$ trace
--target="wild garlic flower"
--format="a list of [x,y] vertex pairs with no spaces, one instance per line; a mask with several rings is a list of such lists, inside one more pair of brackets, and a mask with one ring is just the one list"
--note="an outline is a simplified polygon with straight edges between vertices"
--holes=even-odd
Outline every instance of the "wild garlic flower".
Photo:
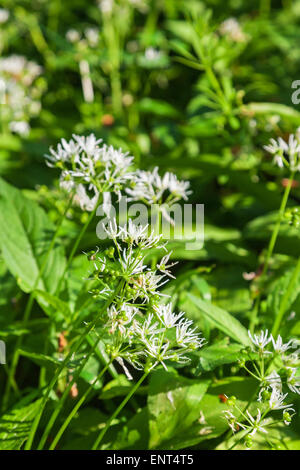
[[184,348],[195,349],[202,347],[205,341],[203,337],[202,339],[197,332],[196,334],[196,328],[190,328],[193,322],[185,319],[181,319],[179,323],[177,324],[176,329],[176,340],[178,345]]
[[[117,236],[124,242],[131,246],[139,246],[140,249],[161,248],[165,246],[161,242],[162,235],[154,235],[154,232],[149,233],[149,225],[136,225],[130,218],[127,225],[121,226]],[[112,223],[113,227],[117,226],[116,225],[115,219]],[[109,233],[107,230],[106,232],[108,235]]]
[[[98,200],[99,193],[119,192],[131,176],[129,169],[132,163],[133,157],[129,156],[120,149],[115,149],[102,143],[102,139],[97,139],[93,133],[88,136],[79,136],[74,134],[72,139],[69,142],[62,138],[56,149],[50,148],[50,154],[46,155],[47,163],[50,167],[56,167],[62,170],[60,178],[60,187],[68,191],[76,190],[76,198],[82,209],[90,211],[94,209]],[[106,202],[109,207],[109,201]]]
[[154,310],[160,322],[167,328],[171,328],[184,316],[184,312],[179,312],[178,314],[174,314],[171,303],[166,305],[161,304],[159,305],[154,307]]
[[169,277],[175,279],[175,276],[171,274],[170,270],[168,270],[177,264],[179,263],[177,262],[175,262],[168,264],[170,256],[172,255],[172,252],[170,252],[166,255],[165,255],[157,265],[157,269]]
[[286,409],[292,406],[294,406],[289,404],[284,404],[284,400],[285,400],[288,394],[284,394],[279,390],[277,388],[273,388],[272,391],[269,401],[269,406],[271,410],[277,410]]
[[11,131],[20,135],[24,136],[28,135],[30,128],[28,123],[31,117],[38,115],[41,108],[40,99],[43,90],[33,82],[42,72],[42,67],[32,61],[28,61],[24,56],[13,55],[12,56],[0,58],[0,104],[4,104],[1,111],[1,120],[7,124]]
[[257,408],[257,414],[256,418],[253,417],[247,409],[246,413],[248,420],[249,426],[245,426],[247,430],[247,427],[251,429],[249,433],[250,436],[252,436],[258,432],[265,434],[269,431],[266,430],[266,422],[267,421],[262,418],[261,410]]
[[300,376],[297,376],[297,369],[295,368],[287,368],[288,373],[287,384],[288,388],[293,392],[300,395]]
[[[117,359],[121,365],[124,360],[137,369],[150,371],[160,363],[166,369],[168,361],[185,364],[190,360],[188,354],[198,348],[202,347],[204,340],[192,325],[193,321],[185,319],[183,312],[173,313],[171,304],[161,304],[160,299],[163,294],[160,289],[168,281],[167,276],[158,274],[155,268],[148,266],[145,262],[145,253],[147,249],[162,245],[159,237],[155,237],[150,233],[150,243],[146,241],[146,227],[134,227],[132,222],[126,227],[118,226],[115,220],[112,220],[107,229],[114,246],[108,248],[102,252],[98,249],[90,253],[88,257],[92,264],[93,270],[89,279],[94,283],[91,291],[96,297],[108,299],[114,293],[118,293],[107,310],[104,325],[107,335],[106,351],[113,359]],[[130,372],[122,366],[126,374]]]
[[8,10],[1,8],[0,9],[0,24],[6,23],[9,18],[10,14]]
[[289,167],[291,171],[295,172],[300,170],[300,137],[296,132],[296,135],[292,134],[289,135],[288,142],[284,141],[280,136],[277,140],[272,138],[270,141],[269,145],[264,146],[264,149],[273,155],[274,155],[274,163],[281,168],[285,166]]
[[295,341],[291,339],[288,343],[283,343],[282,337],[279,335],[278,334],[278,336],[276,342],[272,335],[271,339],[273,344],[274,351],[280,353],[284,353],[288,350],[293,347],[294,342]]
[[99,41],[99,29],[95,27],[89,27],[85,29],[84,33],[90,47],[95,47],[98,45]]
[[271,352],[266,350],[266,346],[270,343],[272,339],[271,335],[269,336],[268,330],[264,331],[261,331],[260,335],[255,335],[254,333],[253,337],[250,331],[248,331],[248,333],[249,337],[253,344],[258,350],[261,354],[271,354]]
[[219,28],[219,31],[222,36],[226,36],[230,38],[232,41],[237,42],[244,42],[247,38],[246,34],[243,32],[241,28],[239,23],[236,18],[228,18],[222,22]]
[[265,379],[267,383],[271,389],[275,389],[281,391],[282,389],[282,383],[280,375],[275,371],[272,371]]
[[0,61],[0,73],[11,77],[26,86],[30,86],[37,77],[41,74],[43,70],[41,66],[32,61],[28,61],[24,56],[14,55],[9,56],[1,58]]
[[80,33],[76,30],[75,29],[71,29],[66,32],[66,39],[71,43],[75,43],[80,41],[81,37]]
[[113,9],[114,5],[114,0],[99,0],[98,5],[99,8],[101,12],[105,14],[107,13],[111,13]]
[[187,181],[182,181],[178,180],[176,175],[168,172],[162,177],[158,174],[158,167],[155,167],[152,172],[148,171],[139,170],[135,173],[133,181],[133,187],[125,190],[130,197],[129,200],[136,201],[141,200],[149,204],[161,204],[166,201],[170,206],[181,199],[187,200],[188,196],[192,192],[188,189],[191,184]]
[[118,329],[122,335],[126,334],[126,326],[132,323],[133,318],[137,315],[138,309],[132,305],[124,303],[120,306],[112,305],[108,310],[107,314],[108,318],[107,326],[109,327],[109,333],[115,333]]

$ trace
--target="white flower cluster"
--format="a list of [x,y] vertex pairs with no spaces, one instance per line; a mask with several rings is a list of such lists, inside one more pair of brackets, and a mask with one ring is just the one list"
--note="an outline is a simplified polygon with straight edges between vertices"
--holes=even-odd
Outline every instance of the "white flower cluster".
[[39,114],[41,107],[40,102],[41,90],[33,84],[35,80],[42,72],[42,68],[32,61],[28,61],[25,57],[16,55],[0,58],[0,103],[4,105],[2,109],[2,113],[1,117],[4,123],[6,123],[11,131],[23,135],[28,135],[30,128],[28,122],[30,118]]
[[75,191],[77,200],[83,210],[90,211],[94,209],[98,201],[99,193],[104,193],[113,191],[119,193],[125,183],[131,176],[129,169],[132,163],[133,157],[129,156],[120,149],[116,150],[112,146],[108,146],[102,143],[102,139],[98,139],[92,134],[86,137],[74,135],[72,139],[68,142],[64,139],[58,144],[57,149],[50,148],[50,155],[46,155],[48,165],[52,167],[57,167],[62,170],[60,178],[60,186],[68,191]]
[[274,163],[281,168],[285,166],[289,168],[291,171],[295,172],[300,170],[300,127],[295,134],[290,134],[287,142],[280,137],[277,140],[272,138],[270,141],[269,145],[264,146],[264,149],[273,155],[274,155]]
[[109,248],[103,254],[93,253],[89,254],[89,258],[93,263],[94,270],[91,279],[95,281],[96,285],[91,292],[97,297],[109,298],[117,291],[118,295],[109,307],[105,325],[108,335],[107,352],[123,366],[126,374],[129,375],[123,361],[124,359],[136,368],[150,370],[160,363],[166,368],[166,360],[184,364],[189,360],[187,354],[202,346],[204,341],[192,326],[192,321],[186,319],[183,312],[174,313],[171,304],[164,304],[160,302],[163,295],[158,289],[168,281],[167,276],[175,277],[168,271],[175,263],[168,264],[171,252],[164,256],[155,268],[150,268],[145,262],[145,255],[149,248],[166,248],[161,242],[161,237],[148,232],[148,227],[137,227],[131,220],[127,227],[118,227],[114,220],[107,229],[107,233],[113,241],[114,247]]
[[61,169],[60,186],[69,192],[75,191],[77,201],[83,210],[91,211],[95,208],[101,192],[104,198],[104,206],[110,206],[110,192],[116,192],[120,198],[122,189],[129,195],[128,201],[142,201],[148,205],[157,204],[163,215],[168,216],[166,207],[170,207],[176,202],[182,199],[186,200],[191,191],[188,189],[190,184],[188,181],[179,181],[175,175],[169,172],[161,177],[156,166],[152,172],[138,170],[134,172],[130,170],[134,158],[119,149],[103,144],[101,139],[97,139],[93,133],[86,137],[74,134],[70,142],[62,138],[56,149],[50,147],[50,154],[46,156],[48,165]]
[[170,206],[181,199],[187,200],[188,196],[191,192],[189,189],[190,183],[187,181],[179,181],[176,175],[168,172],[162,177],[158,174],[158,167],[155,167],[152,172],[148,171],[139,170],[135,173],[133,181],[133,187],[125,189],[130,198],[129,200],[137,201],[135,200],[141,200],[150,205],[153,204],[159,204],[166,203],[170,205]]
[[[249,331],[249,336],[255,348],[261,356],[265,356],[271,360],[276,354],[281,361],[280,376],[274,369],[265,377],[260,377],[264,387],[260,390],[259,400],[261,400],[263,392],[266,390],[270,390],[275,391],[281,394],[283,386],[282,382],[284,378],[288,389],[294,393],[300,394],[300,376],[297,375],[297,369],[296,365],[299,366],[300,362],[299,353],[298,355],[299,341],[291,339],[287,343],[283,343],[282,337],[279,334],[276,340],[272,336],[268,334],[268,330],[266,330],[257,335],[252,336]],[[268,345],[272,346],[271,350],[267,349]],[[294,350],[290,353],[286,352],[292,349]]]
[[9,18],[10,14],[8,10],[1,8],[0,9],[0,24],[6,23]]
[[66,32],[66,39],[71,43],[75,44],[80,42],[81,46],[83,45],[87,45],[92,48],[96,47],[98,45],[99,41],[99,29],[93,26],[89,26],[91,27],[87,27],[84,31],[84,36],[82,36],[80,32],[75,29],[71,29]]
[[289,425],[295,412],[292,404],[286,403],[288,393],[282,392],[285,385],[290,392],[300,394],[300,375],[297,375],[297,366],[299,366],[300,359],[298,354],[299,342],[295,340],[290,340],[285,344],[279,334],[276,340],[267,330],[253,335],[249,331],[249,336],[252,343],[252,350],[244,353],[248,356],[248,361],[252,363],[254,372],[251,372],[246,365],[247,360],[244,359],[239,362],[260,384],[260,390],[258,396],[258,401],[262,405],[257,411],[256,419],[248,411],[242,412],[235,404],[235,396],[228,400],[228,404],[233,406],[238,410],[239,414],[238,418],[230,411],[225,411],[225,416],[231,429],[235,432],[240,429],[247,430],[247,439],[244,441],[249,448],[252,444],[251,438],[256,432],[267,433],[267,427],[273,425],[273,419],[265,419],[268,414],[273,411],[282,410],[282,421],[285,425]]
[[244,42],[247,38],[246,34],[245,34],[241,28],[239,23],[236,18],[228,18],[222,22],[219,28],[219,31],[222,36],[226,36],[229,37],[232,41],[237,42]]

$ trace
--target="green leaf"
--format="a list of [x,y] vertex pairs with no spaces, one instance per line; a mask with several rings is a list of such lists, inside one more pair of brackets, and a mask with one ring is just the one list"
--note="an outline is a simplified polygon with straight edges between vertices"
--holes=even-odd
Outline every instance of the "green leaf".
[[41,400],[37,400],[29,405],[20,408],[16,407],[2,416],[0,419],[0,450],[19,450],[28,437],[32,422],[37,413],[40,406]]
[[143,98],[139,103],[139,108],[141,112],[148,113],[156,115],[163,117],[177,117],[180,115],[179,114],[175,107],[166,102],[161,100],[157,100],[149,98]]
[[47,314],[51,316],[53,312],[52,311],[54,308],[56,314],[61,313],[65,319],[71,319],[71,311],[67,303],[63,301],[57,297],[48,293],[44,291],[36,290],[35,295],[39,304]]
[[[45,257],[53,235],[54,227],[43,210],[34,202],[26,198],[21,191],[10,185],[0,178],[0,246],[4,260],[9,270],[17,279],[22,289],[26,292],[30,292],[34,287],[41,268],[45,260]],[[46,267],[38,284],[38,288],[50,292],[54,292],[64,268],[65,260],[62,247],[56,246],[51,252],[48,258]]]
[[35,353],[35,352],[23,349],[19,349],[19,354],[30,359],[35,363],[40,366],[49,366],[49,364],[52,368],[53,366],[58,367],[61,363],[60,361],[56,359],[46,355],[39,353]]
[[196,366],[195,374],[199,374],[199,373],[213,370],[220,365],[229,364],[237,361],[239,357],[242,346],[238,344],[229,344],[228,338],[225,338],[224,340],[202,349],[194,355],[198,357],[198,363]]
[[199,422],[200,412],[200,403],[209,385],[210,380],[188,379],[180,376],[174,371],[157,370],[152,374],[150,382],[148,399],[150,439],[149,444],[149,449],[177,449],[196,444],[199,440],[199,432],[202,426]]
[[209,320],[211,324],[232,338],[239,343],[246,346],[250,345],[250,341],[248,336],[247,331],[243,325],[234,317],[224,310],[214,305],[209,302],[204,301],[197,297],[189,293],[188,296],[196,307],[201,310],[205,318]]

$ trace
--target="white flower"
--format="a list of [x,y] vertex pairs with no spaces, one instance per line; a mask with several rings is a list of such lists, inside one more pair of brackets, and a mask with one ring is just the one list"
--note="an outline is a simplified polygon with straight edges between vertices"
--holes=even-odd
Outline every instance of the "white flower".
[[[222,412],[224,414],[226,419],[229,426],[233,432],[234,434],[237,430],[238,428],[237,424],[238,426],[237,420],[233,413],[229,410],[226,410]],[[243,429],[245,429],[244,426]]]
[[224,36],[229,36],[233,41],[238,42],[243,42],[245,41],[247,37],[246,36],[242,30],[238,22],[235,18],[228,18],[222,22],[219,28],[220,34]]
[[99,31],[97,28],[93,27],[88,27],[90,28],[85,29],[85,35],[90,45],[90,46],[94,47],[97,46],[97,45],[99,41]]
[[272,371],[265,379],[270,387],[273,389],[274,388],[280,391],[282,390],[282,384],[280,375],[275,371]]
[[109,333],[114,333],[117,329],[121,334],[126,335],[127,330],[127,326],[131,323],[135,315],[140,311],[135,307],[129,304],[123,303],[119,308],[113,305],[109,308],[107,313],[108,315],[108,324],[107,324],[110,328]]
[[288,368],[288,369],[290,373],[288,377],[287,382],[288,387],[291,391],[300,395],[300,376],[296,376],[297,370],[296,368]]
[[113,9],[114,4],[114,0],[100,0],[98,4],[98,6],[102,13],[111,13]]
[[257,414],[256,418],[253,417],[247,409],[246,413],[248,418],[248,421],[252,430],[252,431],[248,434],[252,436],[257,432],[261,432],[266,434],[268,432],[267,431],[264,426],[267,423],[263,420],[262,419],[261,412],[258,408],[257,410]]
[[273,388],[272,391],[271,396],[269,400],[269,405],[271,410],[273,410],[288,409],[286,408],[293,406],[289,404],[284,404],[284,400],[285,400],[288,394],[282,394],[281,391],[276,388]]
[[156,273],[151,271],[147,271],[140,274],[134,281],[134,286],[136,290],[136,297],[140,297],[144,298],[144,301],[149,301],[150,296],[152,296],[156,294],[161,296],[165,295],[157,290],[169,280],[164,280],[164,276],[157,275]]
[[165,363],[166,360],[169,360],[184,364],[190,359],[183,355],[183,353],[176,350],[170,349],[170,343],[171,342],[167,341],[163,344],[161,344],[161,338],[154,336],[146,340],[144,343],[146,347],[143,353],[146,357],[151,357],[155,360],[155,364],[159,363],[163,365],[166,371],[167,367]]
[[283,353],[285,352],[292,347],[293,347],[294,340],[290,340],[289,342],[284,344],[282,340],[282,338],[279,334],[276,341],[275,340],[271,334],[271,339],[273,344],[274,350],[279,353]]
[[[62,138],[56,149],[50,148],[50,155],[46,155],[47,162],[49,166],[56,166],[62,170],[61,182],[61,186],[70,191],[75,187],[82,185],[89,185],[85,192],[80,187],[79,192],[79,196],[83,198],[83,202],[82,206],[91,206],[85,196],[88,190],[94,194],[105,193],[113,191],[119,194],[122,185],[125,184],[130,176],[129,170],[133,157],[128,156],[128,153],[123,153],[121,149],[116,150],[112,146],[108,147],[102,143],[102,139],[97,139],[93,133],[88,136],[80,136],[74,134],[72,139],[69,142]],[[94,202],[96,199],[92,194],[91,198]]]
[[271,354],[271,352],[269,351],[265,351],[265,347],[269,344],[272,338],[271,336],[268,336],[268,330],[264,331],[261,331],[260,335],[252,335],[250,331],[248,331],[248,334],[253,344],[258,348],[261,353],[267,354]]
[[149,61],[156,61],[160,59],[162,55],[161,51],[157,50],[152,47],[148,47],[145,51],[145,58]]
[[165,255],[157,265],[157,269],[161,272],[174,279],[175,279],[175,276],[170,273],[169,269],[177,264],[178,264],[178,262],[170,263],[168,266],[169,259],[172,253],[173,252],[170,252],[166,255]]
[[172,307],[171,303],[166,305],[159,305],[154,307],[154,309],[158,318],[163,325],[167,328],[171,328],[175,326],[180,319],[184,316],[184,312],[180,312],[176,314],[172,311]]
[[134,188],[127,188],[126,192],[132,197],[128,200],[142,200],[150,204],[154,204],[161,203],[163,196],[166,191],[170,192],[171,198],[168,202],[170,205],[181,199],[187,200],[187,196],[192,192],[188,190],[190,183],[186,181],[179,181],[175,175],[168,172],[161,178],[158,173],[158,169],[156,166],[152,172],[148,171],[139,170],[135,173],[133,181],[134,183]]
[[8,57],[4,57],[0,59],[0,71],[20,80],[26,85],[29,86],[34,80],[34,79],[42,73],[43,68],[35,63],[36,62],[28,61],[24,56],[16,55],[12,55]]
[[0,24],[1,24],[5,23],[8,19],[10,15],[9,11],[5,9],[1,8],[0,9]]
[[151,336],[156,335],[164,331],[164,329],[162,328],[158,328],[158,322],[153,322],[153,314],[149,314],[143,322],[143,323],[137,322],[139,321],[134,321],[132,326],[132,330],[135,335],[139,336],[141,341],[144,342],[146,341],[148,336]]
[[66,34],[66,38],[69,42],[74,43],[79,42],[81,37],[79,32],[78,31],[74,29],[69,29]]
[[9,127],[11,131],[16,133],[22,136],[26,136],[28,135],[30,131],[30,127],[28,123],[25,121],[12,121],[9,123]]
[[[87,211],[93,211],[95,208],[97,204],[99,196],[99,192],[95,186],[93,185],[89,185],[89,190],[93,192],[93,194],[91,197],[87,194],[85,186],[82,184],[77,185],[75,200],[77,200],[82,210]],[[70,186],[65,185],[61,184],[62,187],[70,189]]]
[[289,161],[290,167],[293,171],[299,170],[299,158],[300,148],[299,137],[298,135],[290,134],[289,136],[288,143],[286,142],[280,137],[276,140],[272,138],[269,145],[263,147],[265,150],[274,155],[274,161],[281,169],[284,165],[283,160],[283,155],[285,154],[289,157]]
[[196,328],[192,329],[189,327],[192,325],[192,321],[181,319],[179,323],[176,326],[176,340],[179,347],[194,349],[202,347],[204,342],[205,342],[204,338],[200,338],[199,334],[194,332],[197,330]]
[[162,247],[161,243],[160,245],[161,235],[154,235],[154,231],[148,234],[149,225],[136,225],[130,218],[127,224],[120,228],[119,236],[121,240],[129,245],[135,245],[143,249],[149,249],[155,247]]

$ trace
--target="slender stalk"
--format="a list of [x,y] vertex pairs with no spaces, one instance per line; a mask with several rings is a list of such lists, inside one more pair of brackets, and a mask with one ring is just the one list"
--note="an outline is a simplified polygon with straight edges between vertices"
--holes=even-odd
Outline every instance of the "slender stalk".
[[[271,257],[272,256],[277,239],[280,227],[289,196],[293,181],[294,177],[294,171],[291,174],[284,192],[279,210],[277,221],[274,227],[269,243],[266,258],[261,275],[261,280],[263,281],[267,271]],[[256,300],[255,304],[251,318],[250,325],[250,331],[253,333],[256,325],[259,308],[262,293],[261,290]]]
[[100,312],[98,316],[91,323],[86,326],[84,333],[80,336],[78,341],[71,347],[69,352],[66,357],[57,370],[48,387],[47,388],[38,413],[35,418],[33,422],[30,430],[28,439],[25,446],[25,450],[30,450],[42,415],[44,409],[47,403],[50,393],[61,373],[69,361],[72,357],[78,350],[85,340],[88,335],[96,325],[102,314],[108,307],[118,293],[120,288],[123,287],[121,283],[119,287],[111,298],[107,300]]
[[87,354],[80,365],[76,370],[71,380],[68,385],[65,389],[59,401],[48,422],[40,441],[39,445],[37,446],[37,450],[42,450],[45,444],[51,430],[66,400],[73,385],[77,380],[81,372],[96,349],[98,344],[98,340],[96,342]]
[[300,273],[300,258],[299,258],[296,265],[292,278],[286,291],[281,301],[278,313],[276,317],[275,318],[272,330],[272,335],[275,336],[277,335],[284,315],[286,311],[288,302],[291,296],[295,286],[296,282],[299,277]]
[[56,294],[59,294],[61,287],[63,281],[66,273],[72,262],[75,254],[81,241],[93,218],[96,213],[98,207],[99,199],[98,197],[98,200],[93,211],[90,214],[86,222],[82,228],[73,246],[67,262],[63,273],[59,281],[58,286],[56,290]]
[[260,0],[260,15],[263,16],[268,17],[270,13],[271,9],[271,0]]
[[54,450],[56,447],[61,437],[71,421],[81,406],[88,397],[92,391],[94,386],[100,379],[109,367],[110,363],[108,363],[101,371],[95,379],[90,385],[82,396],[78,401],[69,414],[60,428],[55,437],[49,448],[49,450]]
[[[74,194],[72,194],[70,198],[67,206],[58,223],[57,227],[47,251],[44,261],[38,274],[26,305],[22,321],[23,326],[26,330],[26,326],[30,318],[31,313],[34,302],[35,291],[41,279],[48,262],[49,257],[52,250],[56,241],[58,234],[65,218],[74,198]],[[19,357],[19,350],[22,345],[23,337],[24,336],[20,335],[15,345],[13,354],[12,363],[9,369],[8,378],[2,404],[2,410],[5,410],[8,402],[10,390],[15,373],[18,365]]]
[[150,372],[145,372],[138,382],[133,386],[131,390],[124,399],[119,406],[115,411],[107,422],[105,426],[100,433],[95,442],[92,448],[92,450],[97,450],[102,440],[110,426],[112,422],[119,414],[125,406],[132,396],[134,394],[145,379],[149,373]]

